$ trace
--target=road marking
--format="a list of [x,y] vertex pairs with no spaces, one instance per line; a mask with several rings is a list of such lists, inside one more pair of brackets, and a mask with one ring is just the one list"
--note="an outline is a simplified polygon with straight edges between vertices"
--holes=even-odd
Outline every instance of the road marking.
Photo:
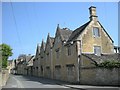
[[18,85],[18,88],[24,88],[24,87],[20,81],[14,77],[11,77],[16,80]]
[[13,88],[17,88],[17,85],[12,85]]

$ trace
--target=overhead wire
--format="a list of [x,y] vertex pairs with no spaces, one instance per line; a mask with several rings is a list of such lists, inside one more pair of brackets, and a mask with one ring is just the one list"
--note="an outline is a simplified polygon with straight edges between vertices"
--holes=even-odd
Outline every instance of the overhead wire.
[[19,34],[18,27],[16,19],[14,12],[14,8],[11,0],[10,1],[10,2],[12,13],[14,22],[17,35],[18,41],[20,46],[21,52],[22,50],[22,46],[21,39]]

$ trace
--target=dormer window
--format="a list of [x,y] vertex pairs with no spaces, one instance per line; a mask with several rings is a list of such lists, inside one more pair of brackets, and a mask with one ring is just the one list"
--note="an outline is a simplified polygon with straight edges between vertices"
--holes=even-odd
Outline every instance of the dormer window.
[[100,35],[99,28],[95,27],[93,27],[93,33],[94,37],[100,37]]

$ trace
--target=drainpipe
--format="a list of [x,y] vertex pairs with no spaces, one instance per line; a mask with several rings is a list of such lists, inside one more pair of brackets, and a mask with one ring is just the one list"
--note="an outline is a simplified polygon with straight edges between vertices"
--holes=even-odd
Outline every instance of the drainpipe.
[[80,61],[79,57],[78,55],[77,66],[77,83],[81,82],[80,81],[80,65],[79,67]]
[[77,40],[77,46],[76,44],[77,49],[76,47],[77,51],[76,49],[77,53],[77,82],[80,83],[80,61],[81,49],[81,41],[79,40]]
[[51,58],[51,74],[50,72],[51,75],[52,80],[53,78],[53,53],[52,55],[53,51],[52,53],[52,48],[49,50],[51,50],[50,54],[51,52],[50,60]]

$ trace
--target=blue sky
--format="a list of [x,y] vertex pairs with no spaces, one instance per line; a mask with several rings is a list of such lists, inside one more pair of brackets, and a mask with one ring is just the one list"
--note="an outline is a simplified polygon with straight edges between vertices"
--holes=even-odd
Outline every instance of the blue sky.
[[29,3],[31,2],[13,2],[15,3],[4,2],[2,5],[2,42],[7,44],[11,46],[13,49],[13,56],[9,59],[14,59],[18,57],[19,54],[35,54],[36,48],[37,43],[41,43],[42,39],[46,40],[48,33],[50,33],[50,35],[54,37],[55,35],[57,24],[60,24],[60,28],[67,27],[73,30],[74,30],[88,21],[89,21],[89,9],[87,9],[91,6],[96,6],[97,8],[97,13],[98,19],[112,38],[116,46],[118,43],[118,3],[112,2],[100,2],[77,2],[73,3],[67,2],[62,3],[58,2],[54,3],[54,2],[45,3],[41,2],[37,3],[33,2]]

